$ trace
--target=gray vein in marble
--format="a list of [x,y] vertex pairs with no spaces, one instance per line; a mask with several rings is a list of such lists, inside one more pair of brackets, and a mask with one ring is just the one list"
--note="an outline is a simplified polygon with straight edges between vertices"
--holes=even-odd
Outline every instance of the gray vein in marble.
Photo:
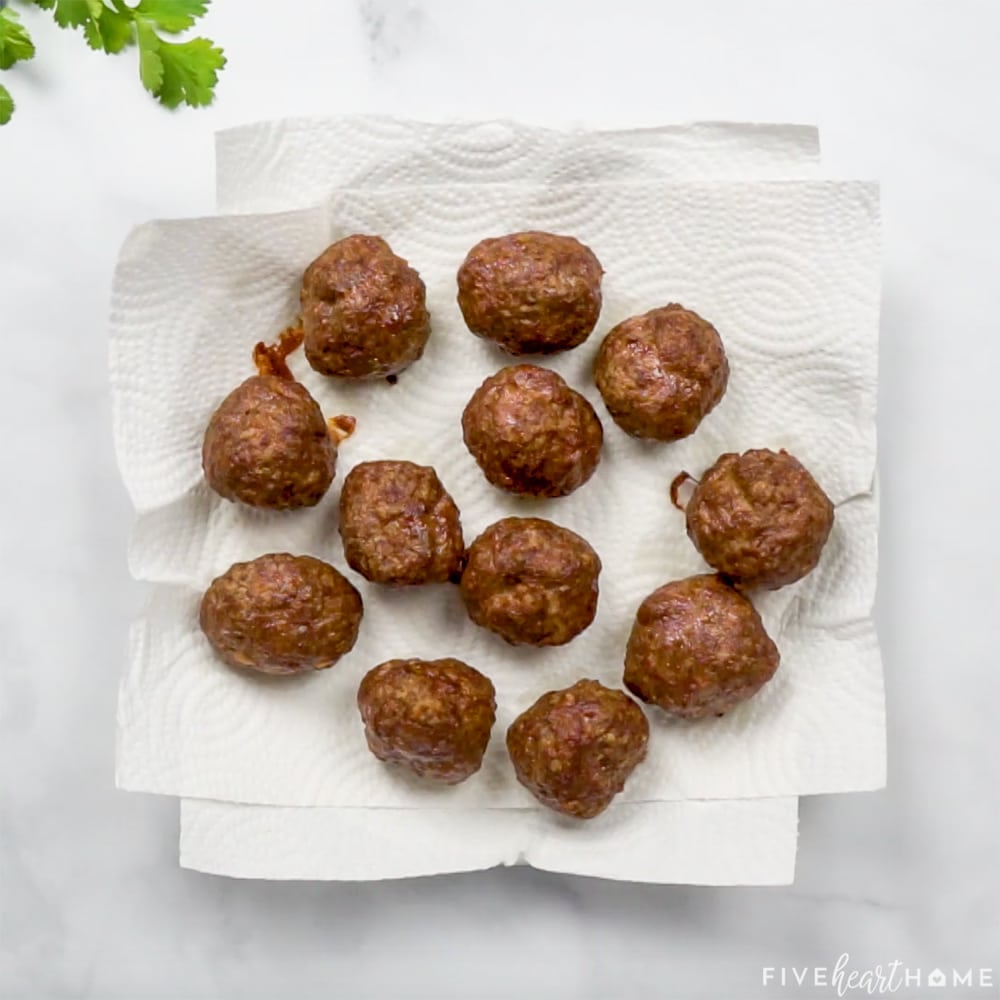
[[423,12],[416,3],[393,0],[359,0],[359,13],[371,60],[375,66],[381,67],[400,59],[408,47],[418,39],[424,22]]
[[886,900],[862,895],[831,893],[809,893],[793,890],[789,891],[790,896],[800,901],[822,905],[837,904],[841,905],[856,906],[892,912],[903,911],[909,908],[908,904],[893,903]]

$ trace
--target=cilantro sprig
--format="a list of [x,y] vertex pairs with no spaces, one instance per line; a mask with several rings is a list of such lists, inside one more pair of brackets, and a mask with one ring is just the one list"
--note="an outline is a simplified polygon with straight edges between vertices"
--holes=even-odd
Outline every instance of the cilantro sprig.
[[[227,63],[223,50],[208,38],[197,37],[184,41],[170,40],[163,36],[175,36],[190,29],[207,11],[212,0],[142,0],[130,5],[121,0],[22,0],[52,13],[56,24],[63,28],[81,30],[90,48],[114,55],[135,44],[139,51],[139,69],[142,86],[166,107],[175,108],[182,104],[197,108],[212,102],[219,73]],[[35,56],[35,46],[16,12],[0,0],[0,71]],[[0,83],[0,125],[6,124],[14,113],[14,102],[8,90]]]
[[[0,3],[0,70],[7,70],[19,61],[29,60],[35,56],[35,47],[28,32],[20,22],[20,16],[13,10]],[[10,119],[16,106],[7,88],[0,83],[0,125],[6,124]]]

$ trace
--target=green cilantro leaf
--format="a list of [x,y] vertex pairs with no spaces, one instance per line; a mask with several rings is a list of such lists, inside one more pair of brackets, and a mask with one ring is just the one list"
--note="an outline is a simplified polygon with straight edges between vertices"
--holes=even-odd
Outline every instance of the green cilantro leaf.
[[43,9],[54,11],[54,17],[58,25],[63,28],[85,26],[94,16],[92,10],[94,0],[33,0],[34,4]]
[[140,62],[140,78],[143,85],[152,95],[158,95],[163,82],[163,63],[159,55],[159,48],[160,40],[151,27],[146,22],[139,22],[137,26],[137,38],[139,46]]
[[10,120],[13,114],[15,107],[14,102],[6,88],[0,83],[0,126],[6,125]]
[[206,13],[211,0],[141,0],[133,10],[137,18],[145,18],[152,22],[161,30],[169,34],[176,34],[193,26],[196,21]]
[[122,4],[116,4],[116,9],[110,9],[100,0],[31,0],[35,5],[43,9],[52,10],[57,24],[64,28],[82,28],[86,41],[91,48],[113,54],[119,52],[132,41],[132,11]]
[[[81,28],[88,45],[94,49],[116,54],[134,42],[138,42],[142,85],[166,107],[175,108],[183,103],[193,107],[211,104],[219,72],[227,64],[223,51],[209,39],[198,37],[182,42],[167,42],[158,32],[173,35],[189,29],[209,8],[212,0],[26,0],[41,9],[51,11],[57,24],[64,28]],[[0,5],[0,69],[5,69],[18,60],[31,58],[35,52],[31,39],[18,22],[17,15]],[[13,113],[14,103],[6,90],[0,87],[0,124],[5,124]]]
[[84,33],[91,48],[101,49],[110,54],[118,53],[133,41],[133,23],[129,15],[120,13],[102,6],[99,14],[84,26]]
[[7,70],[18,61],[31,59],[35,53],[35,47],[27,31],[20,23],[19,15],[10,8],[0,8],[0,70]]
[[160,38],[147,23],[137,19],[137,35],[140,51],[140,73],[143,85],[167,107],[175,108],[182,103],[195,107],[211,103],[218,72],[227,64],[222,50],[206,38],[195,38],[182,43],[167,42]]

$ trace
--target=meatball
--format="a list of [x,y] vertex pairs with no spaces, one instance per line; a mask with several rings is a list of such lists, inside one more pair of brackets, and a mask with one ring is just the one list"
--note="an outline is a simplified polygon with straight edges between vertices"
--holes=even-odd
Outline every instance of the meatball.
[[340,500],[340,529],[347,563],[371,582],[400,586],[457,580],[464,560],[464,543],[458,508],[441,483],[434,469],[405,461],[376,461],[358,464],[345,479]]
[[531,365],[518,365],[502,369],[484,381],[465,408],[462,419],[464,441],[490,483],[516,494],[546,497],[559,497],[571,493],[592,476],[599,462],[604,431],[591,404],[554,372]]
[[371,751],[380,760],[401,765],[417,775],[450,784],[460,783],[480,769],[495,718],[495,690],[489,679],[462,661],[448,658],[439,660],[395,659],[375,667],[363,678],[358,693],[358,704],[365,727],[366,740]]
[[608,333],[601,345],[594,366],[595,382],[613,419],[627,433],[633,437],[663,441],[675,441],[690,435],[721,399],[727,386],[729,366],[722,342],[715,328],[695,313],[674,303],[622,321]]
[[768,635],[755,608],[747,598],[714,575],[702,575],[666,584],[649,595],[641,604],[627,644],[624,677],[625,686],[644,702],[656,705],[668,713],[688,720],[723,714],[754,695],[774,675],[779,663],[779,652]]
[[591,818],[603,812],[620,791],[635,768],[646,756],[650,726],[641,708],[621,691],[607,688],[594,680],[581,680],[568,689],[546,693],[513,722],[507,732],[507,748],[518,779],[541,803],[561,813],[581,819]]
[[470,617],[477,624],[499,635],[509,643],[551,647],[567,643],[591,624],[596,614],[601,560],[586,540],[570,530],[543,519],[510,517],[500,520],[486,529],[471,545],[460,584],[461,594]]
[[[277,375],[257,375],[248,379],[230,393],[210,418],[203,444],[202,461],[205,477],[212,489],[226,499],[254,507],[280,510],[314,506],[324,496],[334,477],[337,454],[337,438],[342,436],[335,424],[328,426],[317,403],[302,384]],[[334,418],[340,422],[351,418]]]
[[357,378],[391,377],[397,374],[421,357],[431,331],[423,280],[407,262],[394,254],[384,240],[376,236],[354,235],[336,242],[306,268],[300,296],[307,362],[323,375]]
[[[816,566],[833,525],[834,506],[804,465],[787,453],[762,449],[722,455],[700,480],[686,506],[687,533],[708,564],[743,589],[761,588],[776,589],[801,579]],[[684,472],[674,480],[671,493],[676,498],[677,485],[689,476]]]
[[575,238],[531,231],[483,240],[469,252],[458,273],[458,303],[469,329],[476,335],[492,341],[511,354],[551,353],[574,348],[585,341],[597,323],[602,304],[601,285],[603,270],[594,253]]
[[200,626],[220,658],[230,665],[269,674],[286,675],[328,668],[354,647],[363,613],[361,596],[337,569],[315,558],[282,553],[264,555],[247,563],[238,563],[212,582],[201,601]]

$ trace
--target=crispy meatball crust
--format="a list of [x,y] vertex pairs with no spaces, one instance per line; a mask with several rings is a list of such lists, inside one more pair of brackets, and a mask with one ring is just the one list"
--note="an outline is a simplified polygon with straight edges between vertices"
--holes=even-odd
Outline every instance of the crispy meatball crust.
[[543,519],[510,517],[500,520],[486,529],[470,546],[460,586],[463,601],[473,622],[497,634],[511,644],[550,646],[568,643],[591,624],[596,614],[601,560],[586,540],[570,530]]
[[625,686],[640,699],[680,718],[696,719],[723,714],[754,695],[774,675],[779,663],[779,651],[764,629],[760,617],[748,599],[714,575],[703,575],[669,583],[650,594],[641,604],[627,644],[624,678]]
[[348,564],[367,579],[376,583],[401,586],[447,581],[460,575],[464,559],[464,542],[458,508],[440,481],[434,469],[405,461],[374,461],[356,465],[345,479],[340,497],[340,531]]
[[610,331],[601,344],[594,366],[595,382],[613,419],[625,432],[634,437],[671,442],[690,436],[722,398],[728,382],[729,366],[720,336],[714,327],[695,313],[675,303],[622,321]]
[[306,359],[320,374],[350,378],[376,378],[394,376],[421,357],[431,331],[424,284],[417,272],[393,252],[385,241],[377,236],[354,235],[334,243],[306,268],[300,297]]
[[742,588],[776,589],[801,579],[816,566],[833,525],[834,505],[804,466],[790,454],[764,449],[725,454],[703,475],[686,506],[687,533],[708,564]]
[[480,769],[495,718],[495,690],[489,679],[460,660],[447,658],[438,660],[400,659],[392,660],[375,667],[363,678],[358,693],[358,704],[365,727],[366,740],[371,751],[380,760],[401,765],[418,776],[431,778],[447,784],[459,784]]
[[505,368],[485,380],[472,396],[464,411],[462,419],[464,442],[491,484],[516,494],[545,497],[559,497],[571,493],[592,476],[599,462],[604,431],[593,408],[583,396],[571,389],[557,373],[536,366],[524,364]]
[[574,238],[530,230],[483,240],[471,249],[458,273],[458,303],[469,329],[478,336],[492,341],[511,354],[550,353],[574,348],[585,341],[597,323],[602,305],[601,282],[603,270],[592,250]]
[[201,601],[200,626],[219,657],[231,666],[250,669],[267,674],[286,675],[328,668],[354,647],[363,612],[361,595],[337,569],[315,558],[284,553],[264,555],[249,562],[236,564],[212,582]]
[[334,478],[337,450],[319,406],[306,389],[298,382],[272,375],[258,376],[248,379],[230,393],[210,418],[203,442],[202,463],[206,480],[215,492],[230,501],[238,501],[253,507],[279,510],[315,506],[324,495]]
[[603,812],[620,791],[635,768],[646,756],[649,734],[649,724],[641,708],[621,691],[607,688],[594,680],[581,680],[568,689],[546,693],[514,721],[507,731],[507,748],[518,779],[541,803],[561,813],[581,819],[591,818]]

